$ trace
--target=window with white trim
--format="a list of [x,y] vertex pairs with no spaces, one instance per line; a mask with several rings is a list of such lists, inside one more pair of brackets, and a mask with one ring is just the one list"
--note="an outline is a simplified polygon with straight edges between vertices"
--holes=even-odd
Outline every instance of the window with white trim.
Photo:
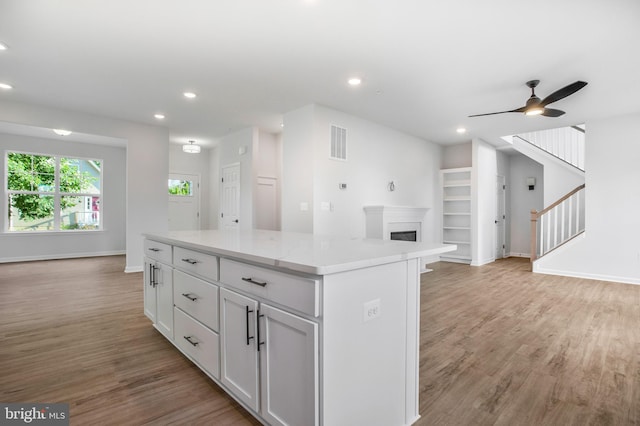
[[101,212],[102,208],[101,186],[102,182],[102,161],[97,159],[89,159],[19,152],[6,152],[6,192],[8,225],[6,231],[11,232],[36,232],[86,230],[100,230],[102,226]]

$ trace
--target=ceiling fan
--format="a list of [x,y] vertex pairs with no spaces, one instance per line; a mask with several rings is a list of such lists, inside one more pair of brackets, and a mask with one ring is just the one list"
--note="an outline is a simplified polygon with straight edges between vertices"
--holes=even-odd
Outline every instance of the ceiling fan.
[[507,113],[523,113],[526,115],[542,115],[548,117],[558,117],[566,113],[558,109],[546,108],[547,105],[560,100],[576,92],[586,86],[588,82],[577,81],[562,88],[554,92],[542,100],[535,95],[535,87],[539,84],[539,80],[532,80],[525,83],[531,90],[531,96],[526,102],[525,106],[516,109],[505,111],[482,114],[471,115],[468,117],[474,117]]

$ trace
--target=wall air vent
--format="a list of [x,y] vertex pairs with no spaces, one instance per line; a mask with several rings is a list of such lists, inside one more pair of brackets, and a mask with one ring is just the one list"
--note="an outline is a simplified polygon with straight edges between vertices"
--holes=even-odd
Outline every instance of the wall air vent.
[[345,160],[347,159],[347,148],[346,133],[346,129],[333,125],[331,127],[331,149],[330,158],[334,159]]

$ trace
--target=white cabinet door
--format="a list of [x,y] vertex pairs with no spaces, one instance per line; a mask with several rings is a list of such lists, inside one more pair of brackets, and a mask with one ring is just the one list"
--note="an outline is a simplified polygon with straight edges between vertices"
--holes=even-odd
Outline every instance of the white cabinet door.
[[168,339],[173,339],[173,291],[172,268],[168,265],[145,258],[144,265],[144,314],[151,320],[158,330],[164,334]]
[[154,273],[155,275],[155,263],[146,257],[144,260],[144,273],[143,271],[144,279],[144,314],[155,324],[156,322],[156,314],[157,308],[155,284]]
[[256,319],[258,307],[258,302],[226,289],[220,289],[220,327],[221,349],[221,380],[234,394],[238,398],[255,411],[259,411],[258,353],[256,345],[257,340],[256,331]]
[[260,343],[261,399],[261,415],[272,425],[319,425],[318,344],[317,324],[262,303],[259,310],[260,341],[265,343]]
[[155,275],[156,283],[156,299],[157,307],[155,324],[159,331],[163,333],[168,339],[173,339],[174,320],[173,315],[173,280],[172,278],[173,270],[170,266],[157,262]]

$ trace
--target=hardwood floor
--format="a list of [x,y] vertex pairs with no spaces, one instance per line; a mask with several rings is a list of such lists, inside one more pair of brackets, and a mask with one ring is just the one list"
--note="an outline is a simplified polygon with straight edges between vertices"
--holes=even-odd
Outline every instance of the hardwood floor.
[[[420,425],[640,425],[640,286],[531,274],[526,259],[506,259],[480,268],[450,263],[435,263],[433,272],[422,275]],[[72,425],[104,424],[123,425],[153,424],[254,425],[258,423],[152,328],[142,311],[142,274],[124,274],[124,257],[110,257],[7,264],[0,264],[0,402],[69,402]]]

